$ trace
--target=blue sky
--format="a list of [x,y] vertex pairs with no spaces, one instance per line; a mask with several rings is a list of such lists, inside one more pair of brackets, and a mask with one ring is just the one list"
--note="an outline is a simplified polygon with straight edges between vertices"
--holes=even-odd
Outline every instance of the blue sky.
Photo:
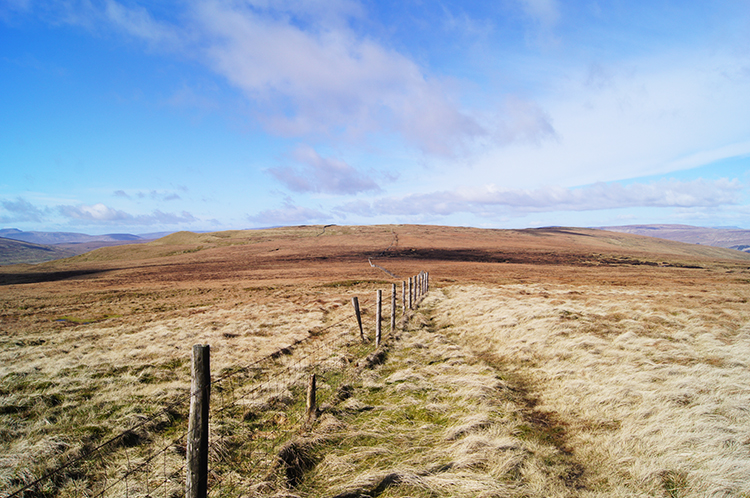
[[554,225],[592,226],[655,223],[750,227],[750,1],[596,1],[522,0],[472,1],[241,0],[141,1],[119,0],[0,0],[0,225],[28,230],[98,233],[236,229],[279,225],[413,223],[513,228]]

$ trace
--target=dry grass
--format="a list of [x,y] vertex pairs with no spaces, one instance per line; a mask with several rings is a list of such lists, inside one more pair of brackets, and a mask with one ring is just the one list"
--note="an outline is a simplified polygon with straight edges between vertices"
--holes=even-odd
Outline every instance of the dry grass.
[[585,470],[587,492],[612,496],[654,495],[683,496],[750,496],[750,370],[750,308],[737,288],[725,287],[697,290],[618,289],[607,286],[536,286],[509,285],[492,288],[476,286],[445,288],[437,306],[438,320],[451,336],[522,382],[539,399],[535,409],[552,414],[565,426],[566,441]]
[[[750,275],[746,254],[590,230],[483,231],[445,227],[317,227],[245,232],[178,234],[154,243],[102,249],[77,258],[31,267],[3,267],[0,283],[0,489],[10,490],[170,406],[170,412],[102,457],[103,465],[78,465],[46,490],[48,496],[81,496],[92,489],[91,480],[117,482],[127,468],[144,460],[151,450],[167,447],[159,463],[171,480],[157,495],[180,495],[182,448],[172,440],[185,426],[190,348],[195,343],[211,343],[213,372],[219,377],[351,315],[350,297],[359,295],[368,334],[372,335],[374,289],[389,290],[388,274],[367,264],[368,257],[402,278],[428,268],[433,276],[433,292],[390,350],[368,363],[362,360],[373,349],[359,344],[353,323],[317,338],[332,343],[327,353],[316,357],[323,407],[316,423],[301,423],[308,364],[297,364],[298,354],[281,356],[265,369],[251,369],[235,378],[259,389],[238,391],[243,398],[212,423],[215,494],[219,496],[512,496],[750,496],[748,482],[750,310],[746,297]],[[107,496],[138,496],[154,491],[148,478],[117,483]],[[287,454],[301,469],[290,487],[289,468],[276,457]],[[223,389],[213,398],[223,403],[233,390]]]
[[[212,346],[212,371],[215,378],[265,356],[351,314],[350,293],[367,289],[366,284],[354,288],[284,287],[260,289],[218,288],[80,293],[8,298],[2,302],[7,321],[0,354],[0,489],[11,490],[125,430],[169,407],[169,420],[160,422],[156,432],[145,433],[138,444],[147,443],[141,452],[125,456],[133,466],[150,451],[169,444],[168,438],[184,426],[188,399],[190,351],[193,344],[206,343]],[[83,482],[76,484],[76,468],[62,488],[84,489]],[[111,468],[126,467],[114,457]],[[170,451],[170,462],[180,455]]]

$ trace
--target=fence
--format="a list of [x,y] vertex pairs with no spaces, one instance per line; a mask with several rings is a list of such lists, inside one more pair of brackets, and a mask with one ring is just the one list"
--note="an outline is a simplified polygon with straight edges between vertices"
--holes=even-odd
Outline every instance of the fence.
[[[281,479],[293,485],[299,478],[300,463],[287,461],[294,456],[284,445],[310,423],[326,401],[345,398],[358,371],[373,363],[388,336],[383,337],[382,290],[377,290],[375,302],[374,352],[361,319],[370,300],[352,299],[353,312],[340,321],[309,332],[309,336],[246,365],[221,372],[211,380],[209,345],[193,346],[191,389],[177,401],[141,419],[128,429],[94,446],[84,447],[62,464],[36,478],[28,478],[13,491],[1,496],[7,498],[69,496],[177,497],[234,496]],[[402,327],[429,289],[429,273],[422,272],[402,282],[400,315]],[[390,334],[396,333],[399,310],[396,284],[391,284]]]

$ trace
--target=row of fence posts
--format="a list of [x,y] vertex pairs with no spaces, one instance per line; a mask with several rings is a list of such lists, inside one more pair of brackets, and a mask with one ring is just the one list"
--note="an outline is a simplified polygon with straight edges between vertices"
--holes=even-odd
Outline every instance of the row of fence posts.
[[[210,394],[211,387],[210,372],[210,345],[198,345],[192,347],[191,391],[186,454],[186,498],[206,498],[208,490],[209,420]],[[414,309],[429,290],[429,272],[420,272],[419,274],[408,279],[408,297],[406,291],[407,281],[402,281],[402,314],[406,317],[407,301],[409,310]],[[308,382],[306,402],[306,415],[308,419],[316,410],[316,374],[312,374]],[[381,342],[382,302],[382,290],[377,290],[375,346],[379,347]],[[395,333],[397,303],[396,284],[392,283],[391,301],[390,332]],[[362,341],[366,341],[363,328],[358,297],[354,296],[352,301]]]
[[[405,316],[407,308],[407,301],[409,310],[413,309],[421,299],[428,292],[429,286],[429,273],[424,271],[408,279],[408,296],[406,290],[407,281],[402,281],[402,312]],[[382,335],[382,290],[377,290],[376,301],[376,322],[375,343],[376,347],[379,347]],[[391,296],[390,330],[392,334],[396,328],[397,302],[397,295],[396,284],[392,282]],[[358,297],[354,295],[352,302],[362,341],[366,341],[364,333]]]

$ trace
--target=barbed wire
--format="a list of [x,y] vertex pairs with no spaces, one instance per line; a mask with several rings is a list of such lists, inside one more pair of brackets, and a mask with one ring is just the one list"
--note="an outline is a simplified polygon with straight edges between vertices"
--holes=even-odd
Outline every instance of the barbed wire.
[[[328,359],[338,352],[334,344],[341,337],[325,338],[333,328],[349,323],[356,324],[356,318],[349,313],[344,318],[325,326],[308,330],[308,335],[270,353],[243,366],[224,373],[210,382],[206,389],[215,389],[223,398],[220,407],[212,411],[216,416],[221,416],[241,402],[263,390],[283,376],[316,368],[311,359],[319,356],[324,349],[329,351]],[[184,410],[190,399],[199,393],[188,390],[188,396],[183,396],[132,426],[112,436],[94,447],[83,452],[9,494],[4,498],[21,498],[26,492],[39,487],[42,483],[85,461],[97,458],[103,468],[107,467],[103,454],[116,448],[115,443],[132,435],[163,417],[167,420],[163,430],[171,426],[178,417],[174,416],[178,409]],[[91,496],[97,498],[104,497],[106,493],[124,482],[126,496],[130,495],[129,478],[140,472],[145,472],[145,487],[147,496],[173,480],[186,466],[183,458],[183,465],[168,475],[166,462],[168,449],[180,446],[180,442],[187,439],[190,433],[186,430],[179,433],[178,437],[170,439],[168,443],[149,454],[136,465],[131,464],[129,451],[125,443],[126,472],[117,479],[109,481],[105,470],[103,487]],[[264,364],[277,361],[289,355],[294,360],[280,369],[271,370],[275,378],[258,383],[238,396],[235,392],[243,388],[241,382],[241,375],[264,368]],[[164,456],[163,477],[152,490],[149,483],[149,465],[160,456]],[[304,413],[297,413],[289,425],[293,427],[285,431],[279,431],[282,435],[297,431],[304,417]],[[371,298],[364,298],[360,303],[361,314],[367,314],[369,305],[373,304]],[[411,314],[409,309],[402,313],[402,323]],[[231,401],[226,401],[227,391],[231,396]],[[301,350],[312,346],[311,351],[305,352]],[[384,337],[391,337],[392,331]],[[307,360],[307,366],[301,366]]]

